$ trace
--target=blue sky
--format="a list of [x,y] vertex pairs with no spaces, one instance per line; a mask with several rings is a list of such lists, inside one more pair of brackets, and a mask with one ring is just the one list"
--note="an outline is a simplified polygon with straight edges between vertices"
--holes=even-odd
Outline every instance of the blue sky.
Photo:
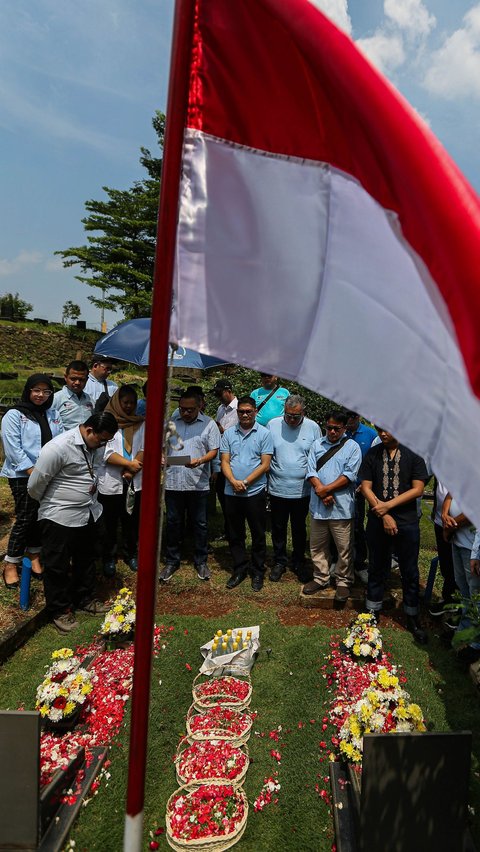
[[[0,293],[15,292],[34,305],[33,315],[59,321],[64,303],[68,298],[80,305],[87,324],[99,327],[100,312],[89,303],[90,288],[75,280],[75,268],[65,270],[53,251],[85,243],[82,221],[85,200],[103,198],[102,185],[125,189],[145,174],[138,161],[140,145],[155,148],[151,119],[156,108],[165,109],[173,0],[26,0],[2,0],[0,7],[0,118],[2,227],[0,231]],[[480,3],[463,0],[311,0],[341,25],[423,116],[478,191],[480,187]],[[109,327],[122,317],[107,313]]]

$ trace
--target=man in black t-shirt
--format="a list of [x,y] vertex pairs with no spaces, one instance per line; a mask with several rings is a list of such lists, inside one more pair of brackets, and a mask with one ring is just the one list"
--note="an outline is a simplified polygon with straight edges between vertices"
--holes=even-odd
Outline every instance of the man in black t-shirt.
[[392,543],[395,545],[402,581],[404,609],[407,617],[407,626],[418,643],[425,644],[428,636],[420,626],[418,619],[419,580],[418,561],[420,538],[419,522],[416,499],[423,494],[425,481],[429,478],[425,463],[422,458],[397,441],[390,433],[376,426],[381,442],[368,451],[362,463],[359,473],[362,493],[370,506],[367,524],[367,539],[372,558],[369,570],[366,606],[367,610],[375,614],[378,620],[383,601],[384,587],[390,564]]

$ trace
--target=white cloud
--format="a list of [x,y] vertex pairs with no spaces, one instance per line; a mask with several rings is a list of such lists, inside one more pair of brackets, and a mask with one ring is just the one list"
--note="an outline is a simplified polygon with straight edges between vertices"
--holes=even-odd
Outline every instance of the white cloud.
[[401,66],[409,59],[413,59],[436,24],[436,19],[428,10],[422,0],[384,0],[383,8],[384,14],[384,19],[380,27],[376,29],[373,35],[359,39],[355,42],[376,67],[387,75]]
[[384,12],[386,17],[392,24],[414,36],[425,36],[429,34],[436,24],[436,19],[434,15],[430,14],[422,0],[384,0]]
[[394,70],[402,64],[406,59],[402,38],[397,35],[388,33],[378,29],[373,36],[357,40],[356,44],[373,64],[381,71],[386,74]]
[[58,257],[54,257],[47,260],[44,266],[45,270],[53,272],[64,271],[63,261]]
[[38,265],[42,259],[42,254],[38,252],[32,251],[22,250],[14,259],[6,259],[0,258],[0,276],[3,277],[16,274],[24,269],[25,267]]
[[441,47],[431,55],[431,63],[423,81],[425,87],[430,93],[444,97],[448,99],[475,97],[480,98],[480,3],[470,9],[463,19],[463,26],[455,31],[446,39]]
[[352,31],[352,25],[348,10],[348,0],[310,0],[311,3],[319,9],[337,25],[340,29],[344,30],[347,34],[351,35]]

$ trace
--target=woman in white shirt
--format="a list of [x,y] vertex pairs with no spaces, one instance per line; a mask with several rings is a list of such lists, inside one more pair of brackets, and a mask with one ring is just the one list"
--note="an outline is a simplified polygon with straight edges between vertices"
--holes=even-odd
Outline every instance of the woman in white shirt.
[[113,439],[106,445],[103,465],[99,477],[99,500],[103,507],[104,538],[103,543],[103,573],[107,576],[115,575],[118,527],[120,522],[124,560],[133,571],[137,571],[138,531],[142,481],[142,472],[144,437],[144,418],[136,414],[137,395],[133,386],[123,385],[112,397],[105,410],[114,415],[118,423],[119,428]]
[[34,467],[42,447],[47,442],[64,431],[59,414],[52,406],[54,389],[50,377],[44,374],[38,373],[29,377],[24,387],[20,401],[6,412],[3,418],[1,428],[5,459],[0,475],[8,478],[15,505],[15,520],[9,539],[2,573],[5,586],[10,590],[19,587],[19,575],[24,555],[28,556],[32,563],[32,575],[38,579],[44,574],[39,560],[41,540],[40,531],[37,519],[38,503],[29,496],[27,489],[28,478]]

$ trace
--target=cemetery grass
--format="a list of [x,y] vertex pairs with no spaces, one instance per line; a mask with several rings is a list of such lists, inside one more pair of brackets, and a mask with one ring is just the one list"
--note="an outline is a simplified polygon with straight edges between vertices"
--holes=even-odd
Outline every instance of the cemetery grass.
[[[177,788],[172,760],[179,739],[185,730],[185,716],[190,705],[192,682],[200,663],[199,646],[221,627],[260,624],[262,648],[252,673],[253,693],[251,708],[259,713],[251,730],[265,736],[252,735],[248,745],[252,761],[244,786],[251,807],[246,831],[238,846],[239,852],[266,852],[283,847],[294,852],[329,852],[333,838],[331,817],[314,787],[328,772],[328,762],[320,762],[320,742],[333,732],[320,729],[329,699],[321,669],[333,630],[319,622],[310,627],[301,625],[285,626],[279,623],[275,609],[264,605],[257,595],[255,602],[239,596],[228,614],[209,617],[162,612],[162,599],[160,595],[156,623],[173,627],[153,664],[144,831],[145,849],[150,839],[149,832],[164,826],[167,797]],[[417,647],[405,631],[388,627],[382,629],[386,650],[392,653],[393,661],[403,665],[412,699],[420,704],[430,727],[435,730],[473,730],[474,736],[470,806],[480,811],[478,708],[478,697],[471,683],[432,631],[427,649]],[[122,843],[128,758],[129,701],[124,724],[109,753],[111,778],[103,780],[98,794],[83,808],[71,835],[76,849],[88,852],[121,852]],[[0,691],[3,707],[33,709],[35,691],[54,648],[90,641],[102,620],[80,615],[80,627],[71,639],[60,637],[51,625],[42,629],[5,665],[0,675]],[[265,778],[277,771],[281,786],[278,805],[270,805],[263,812],[255,813],[252,806]],[[269,752],[277,749],[283,757],[279,766]],[[156,836],[161,850],[169,848],[163,835]],[[278,743],[268,735],[282,725]],[[473,837],[478,835],[480,824],[476,816],[472,828]],[[341,638],[343,628],[333,631]]]

